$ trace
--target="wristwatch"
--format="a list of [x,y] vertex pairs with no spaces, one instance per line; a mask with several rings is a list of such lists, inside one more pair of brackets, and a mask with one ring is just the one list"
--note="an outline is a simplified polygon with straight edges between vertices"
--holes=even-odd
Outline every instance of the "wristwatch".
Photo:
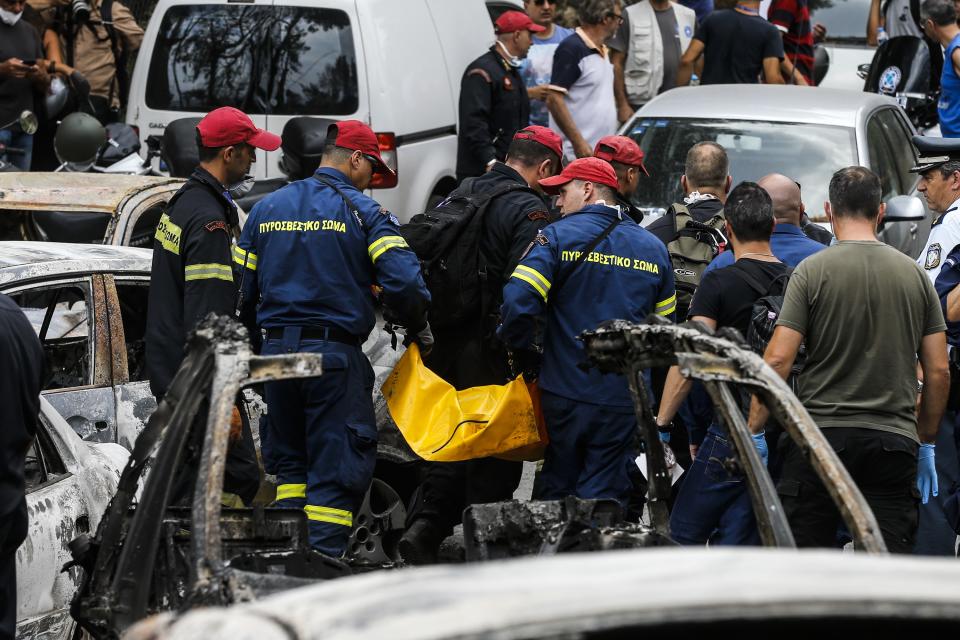
[[920,394],[923,392],[924,382],[918,378],[917,383],[917,393]]
[[658,432],[663,433],[670,433],[673,428],[673,420],[664,425],[657,424],[657,428]]

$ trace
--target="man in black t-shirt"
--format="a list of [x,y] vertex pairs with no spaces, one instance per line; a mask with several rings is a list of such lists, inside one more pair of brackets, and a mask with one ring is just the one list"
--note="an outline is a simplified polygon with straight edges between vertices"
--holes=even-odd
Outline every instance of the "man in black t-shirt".
[[[770,283],[788,271],[787,267],[774,257],[769,243],[775,224],[772,200],[757,183],[743,182],[730,192],[725,208],[727,238],[731,241],[736,260],[735,264],[706,273],[692,301],[689,316],[713,329],[733,327],[745,335],[754,302],[763,295],[747,282],[744,273],[763,283]],[[734,454],[725,429],[716,418],[699,446],[690,445],[695,458],[687,473],[671,515],[671,535],[677,543],[688,545],[758,545],[760,541],[744,476],[730,472],[721,462]],[[668,374],[657,417],[658,429],[669,431],[674,415],[693,384],[674,365]],[[763,440],[762,432],[755,437]]]
[[763,81],[768,84],[784,84],[780,68],[784,55],[783,43],[778,29],[759,15],[759,0],[737,2],[736,8],[716,11],[703,19],[689,47],[682,57],[677,77],[677,86],[688,86],[693,71],[695,61],[704,54],[704,67],[700,82],[704,84],[755,84],[759,82],[762,74]]

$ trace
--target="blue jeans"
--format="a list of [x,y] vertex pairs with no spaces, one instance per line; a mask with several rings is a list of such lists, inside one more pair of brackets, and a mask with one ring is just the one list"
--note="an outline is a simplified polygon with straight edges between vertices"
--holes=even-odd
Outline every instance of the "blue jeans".
[[29,171],[32,158],[33,135],[24,133],[17,128],[16,130],[10,128],[6,129],[0,129],[0,145],[15,148],[20,150],[24,153],[16,152],[7,152],[0,155],[0,159],[7,161],[23,171]]
[[628,459],[633,456],[633,435],[638,425],[633,408],[610,407],[582,402],[542,391],[541,402],[550,442],[545,449],[543,469],[538,480],[538,499],[555,500],[571,495],[584,499],[615,499],[625,506],[632,485],[628,473]]
[[746,480],[742,474],[731,474],[723,465],[724,460],[733,456],[733,449],[726,434],[714,423],[708,430],[691,467],[687,472],[671,514],[670,523],[671,536],[680,545],[704,545],[709,541],[711,545],[759,545],[760,541]]
[[262,350],[263,355],[302,352],[323,354],[323,375],[319,377],[266,383],[265,389],[268,412],[269,453],[278,477],[277,507],[304,509],[307,515],[311,546],[332,557],[343,555],[352,529],[354,515],[360,507],[373,475],[377,450],[377,432],[372,396],[374,374],[369,361],[359,347],[320,340],[300,340],[298,327],[287,327],[282,338],[266,340]]

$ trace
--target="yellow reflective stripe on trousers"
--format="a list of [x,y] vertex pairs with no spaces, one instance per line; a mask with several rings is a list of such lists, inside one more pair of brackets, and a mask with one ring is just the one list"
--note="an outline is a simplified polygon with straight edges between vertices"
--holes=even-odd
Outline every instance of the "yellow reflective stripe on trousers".
[[655,313],[662,316],[666,316],[672,313],[676,310],[676,296],[675,294],[670,297],[656,304]]
[[155,235],[155,239],[160,242],[163,248],[179,256],[180,249],[181,229],[178,225],[172,223],[168,215],[164,213],[159,221]]
[[386,251],[392,248],[407,248],[408,246],[405,240],[400,236],[384,236],[375,241],[368,246],[368,252],[372,261],[375,262],[378,257]]
[[518,265],[511,276],[526,282],[532,286],[539,292],[546,302],[548,294],[552,284],[539,272],[534,269],[524,265]]
[[306,498],[306,484],[281,484],[277,487],[276,500],[281,500],[299,498]]
[[252,271],[256,271],[257,267],[257,256],[251,251],[246,251],[236,245],[233,249],[233,259],[235,263]]
[[201,280],[206,279],[218,279],[233,283],[233,276],[231,267],[227,265],[215,263],[203,263],[185,266],[185,281]]
[[350,527],[352,527],[352,513],[349,511],[328,507],[309,505],[305,505],[304,510],[309,520],[317,522],[325,522]]

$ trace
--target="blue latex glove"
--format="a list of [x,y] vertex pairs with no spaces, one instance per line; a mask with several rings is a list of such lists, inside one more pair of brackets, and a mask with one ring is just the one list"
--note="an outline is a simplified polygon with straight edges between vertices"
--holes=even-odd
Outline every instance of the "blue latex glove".
[[764,466],[767,466],[769,454],[767,444],[765,438],[765,432],[761,431],[761,433],[753,434],[752,437],[755,447],[763,462]]
[[923,443],[920,447],[918,455],[918,465],[917,486],[920,493],[923,504],[927,504],[931,495],[935,497],[938,495],[938,480],[935,465],[935,444]]
[[659,431],[659,437],[662,443],[669,443],[671,438],[671,434],[668,430],[668,432]]

